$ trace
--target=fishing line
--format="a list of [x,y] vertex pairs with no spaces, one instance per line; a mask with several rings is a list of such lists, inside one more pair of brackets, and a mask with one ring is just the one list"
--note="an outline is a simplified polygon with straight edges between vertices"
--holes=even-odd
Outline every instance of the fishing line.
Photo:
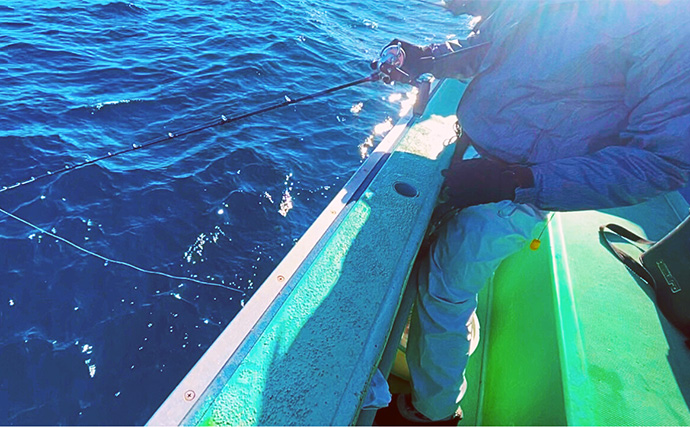
[[49,177],[73,171],[98,162],[165,142],[210,128],[224,125],[291,105],[319,97],[344,89],[367,82],[379,80],[379,73],[373,73],[372,75],[347,83],[317,92],[295,99],[291,99],[286,96],[286,101],[256,110],[233,117],[229,117],[223,115],[218,119],[208,123],[184,130],[176,132],[169,132],[166,136],[159,138],[140,144],[134,144],[129,148],[120,150],[113,153],[109,152],[105,155],[73,165],[67,165],[63,168],[46,172],[37,176],[33,176],[10,186],[2,186],[0,189],[0,194],[32,183]]
[[[140,144],[133,144],[132,147],[104,155],[97,158],[85,161],[72,166],[68,165],[61,169],[46,172],[38,176],[34,176],[10,186],[4,186],[0,187],[0,193],[15,189],[49,177],[73,171],[98,162],[168,141],[214,127],[224,125],[301,102],[319,97],[344,89],[367,82],[379,80],[380,75],[376,72],[369,76],[294,99],[285,96],[285,101],[233,117],[229,118],[225,115],[221,115],[220,119],[188,129],[176,132],[170,132],[164,137],[159,138]],[[187,277],[177,276],[154,270],[145,269],[129,263],[109,258],[89,250],[54,233],[48,231],[1,208],[0,213],[67,244],[80,251],[109,263],[120,265],[146,274],[155,275],[177,280],[188,281],[203,285],[218,287],[245,294],[244,291],[222,284],[205,281]]]
[[177,276],[153,270],[148,270],[123,261],[114,260],[89,250],[78,245],[58,235],[48,231],[1,208],[0,207],[0,212],[11,218],[16,220],[49,236],[59,240],[87,254],[107,262],[127,267],[146,274],[157,275],[176,280],[189,281],[204,285],[219,287],[244,294],[246,293],[239,289],[233,288],[223,284],[209,282],[187,277]]

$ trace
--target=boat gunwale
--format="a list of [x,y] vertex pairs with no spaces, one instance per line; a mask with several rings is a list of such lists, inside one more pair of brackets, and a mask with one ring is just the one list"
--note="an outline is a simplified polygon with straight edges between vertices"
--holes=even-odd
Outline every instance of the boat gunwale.
[[[268,324],[299,280],[302,268],[309,260],[317,255],[329,235],[346,216],[348,212],[383,166],[418,117],[410,111],[398,121],[367,159],[352,176],[258,289],[245,306],[221,333],[148,421],[146,425],[189,425],[195,412],[199,412],[217,387],[213,385],[236,370],[229,366],[240,351],[247,353],[254,344],[249,341],[251,336],[257,337]],[[432,91],[439,87],[440,81],[436,81]]]

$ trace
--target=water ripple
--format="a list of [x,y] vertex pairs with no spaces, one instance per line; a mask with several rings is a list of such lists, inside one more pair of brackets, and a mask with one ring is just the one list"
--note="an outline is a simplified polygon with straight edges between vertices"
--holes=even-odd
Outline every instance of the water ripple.
[[[386,132],[389,117],[397,117],[405,88],[371,84],[174,140],[0,194],[0,207],[97,253],[143,267],[243,289],[247,297],[196,283],[146,275],[85,255],[49,236],[2,215],[0,222],[0,390],[14,390],[0,402],[0,424],[81,425],[142,425],[219,334]],[[367,62],[395,35],[419,43],[461,31],[436,9],[422,16],[406,1],[326,3],[312,0],[182,0],[178,3],[87,0],[80,2],[14,0],[0,8],[0,187],[218,119],[221,114],[231,117],[359,78],[369,73]]]

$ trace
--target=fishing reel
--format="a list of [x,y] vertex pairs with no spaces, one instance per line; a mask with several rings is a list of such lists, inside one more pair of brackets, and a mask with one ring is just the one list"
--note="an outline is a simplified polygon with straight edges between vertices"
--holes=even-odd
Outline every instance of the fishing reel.
[[385,84],[390,84],[395,81],[411,84],[418,89],[418,93],[417,100],[413,108],[414,114],[418,115],[422,113],[428,101],[430,92],[431,83],[433,76],[427,73],[414,77],[402,69],[406,59],[407,55],[402,45],[399,41],[397,44],[391,44],[387,46],[382,50],[378,60],[372,62],[370,67],[374,70],[375,80],[381,79]]
[[411,82],[412,78],[406,72],[401,69],[407,56],[402,46],[402,43],[398,42],[397,44],[392,44],[385,47],[381,52],[378,60],[373,61],[371,64],[372,69],[378,73],[379,77],[384,83],[389,84],[394,81],[407,82]]

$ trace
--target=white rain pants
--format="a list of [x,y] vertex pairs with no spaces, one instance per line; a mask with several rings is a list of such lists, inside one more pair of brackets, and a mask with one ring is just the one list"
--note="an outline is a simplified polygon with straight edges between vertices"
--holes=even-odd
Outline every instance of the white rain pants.
[[477,294],[493,276],[495,271],[504,259],[525,247],[543,230],[545,216],[543,212],[529,205],[516,204],[512,200],[465,208],[443,225],[427,256],[420,260],[418,267],[412,274],[409,285],[418,285],[418,295],[412,315],[406,354],[412,381],[413,403],[416,409],[432,420],[439,420],[454,414],[465,391],[464,374],[469,355],[470,339],[468,324],[477,306]]

